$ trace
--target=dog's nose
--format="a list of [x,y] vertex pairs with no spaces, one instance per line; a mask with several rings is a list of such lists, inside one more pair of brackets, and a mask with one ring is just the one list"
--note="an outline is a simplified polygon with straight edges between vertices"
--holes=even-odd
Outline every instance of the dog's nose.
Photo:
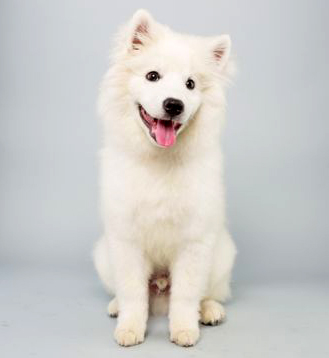
[[163,107],[167,114],[168,114],[172,117],[176,116],[182,113],[184,109],[184,105],[182,101],[178,99],[172,98],[167,98],[163,103]]

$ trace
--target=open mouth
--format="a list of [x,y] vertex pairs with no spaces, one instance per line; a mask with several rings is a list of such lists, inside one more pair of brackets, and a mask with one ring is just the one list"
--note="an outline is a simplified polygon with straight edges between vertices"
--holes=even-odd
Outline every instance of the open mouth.
[[153,117],[148,114],[144,108],[140,105],[138,105],[141,118],[144,123],[148,129],[151,137],[155,140],[157,144],[163,147],[170,147],[174,145],[176,141],[177,133],[178,130],[181,126],[181,124],[171,119],[158,119]]

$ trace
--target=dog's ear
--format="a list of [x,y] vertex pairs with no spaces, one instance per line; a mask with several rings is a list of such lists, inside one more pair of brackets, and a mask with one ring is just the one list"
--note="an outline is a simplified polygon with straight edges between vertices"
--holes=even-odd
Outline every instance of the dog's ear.
[[211,48],[213,57],[217,63],[220,69],[222,69],[227,65],[231,50],[231,40],[229,35],[220,35],[212,40]]
[[130,49],[135,50],[139,50],[148,43],[152,39],[154,32],[155,22],[149,12],[145,10],[141,9],[134,14],[130,22],[131,34],[128,45]]

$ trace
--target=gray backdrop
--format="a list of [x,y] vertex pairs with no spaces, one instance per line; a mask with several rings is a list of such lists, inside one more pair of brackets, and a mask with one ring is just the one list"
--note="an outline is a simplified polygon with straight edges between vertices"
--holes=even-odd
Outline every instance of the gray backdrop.
[[[0,344],[2,356],[7,358],[36,357],[40,358],[141,357],[179,357],[325,358],[329,356],[326,333],[329,325],[328,202],[329,185],[328,140],[328,24],[329,2],[324,0],[179,1],[43,0],[0,0]],[[228,93],[227,125],[223,138],[225,159],[229,225],[239,250],[233,285],[234,300],[227,307],[229,320],[219,327],[202,329],[200,344],[188,351],[169,343],[167,321],[162,318],[150,320],[146,343],[128,350],[120,349],[112,340],[115,321],[106,317],[105,310],[108,300],[93,271],[90,255],[92,246],[101,230],[97,206],[97,160],[98,126],[95,111],[98,84],[107,67],[110,40],[120,24],[128,19],[140,6],[149,9],[155,18],[179,31],[203,35],[231,34],[239,68],[236,84]]]

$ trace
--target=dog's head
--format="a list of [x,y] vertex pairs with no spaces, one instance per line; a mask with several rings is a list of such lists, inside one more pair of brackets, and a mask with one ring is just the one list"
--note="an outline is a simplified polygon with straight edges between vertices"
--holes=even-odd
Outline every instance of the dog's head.
[[126,74],[125,81],[126,91],[130,103],[133,107],[134,116],[149,139],[154,145],[162,147],[170,147],[174,145],[179,134],[195,116],[203,102],[205,94],[212,87],[224,83],[231,46],[230,37],[226,35],[208,38],[182,35],[173,32],[167,27],[156,22],[146,10],[138,10],[121,34],[115,55],[115,61],[123,66]]

